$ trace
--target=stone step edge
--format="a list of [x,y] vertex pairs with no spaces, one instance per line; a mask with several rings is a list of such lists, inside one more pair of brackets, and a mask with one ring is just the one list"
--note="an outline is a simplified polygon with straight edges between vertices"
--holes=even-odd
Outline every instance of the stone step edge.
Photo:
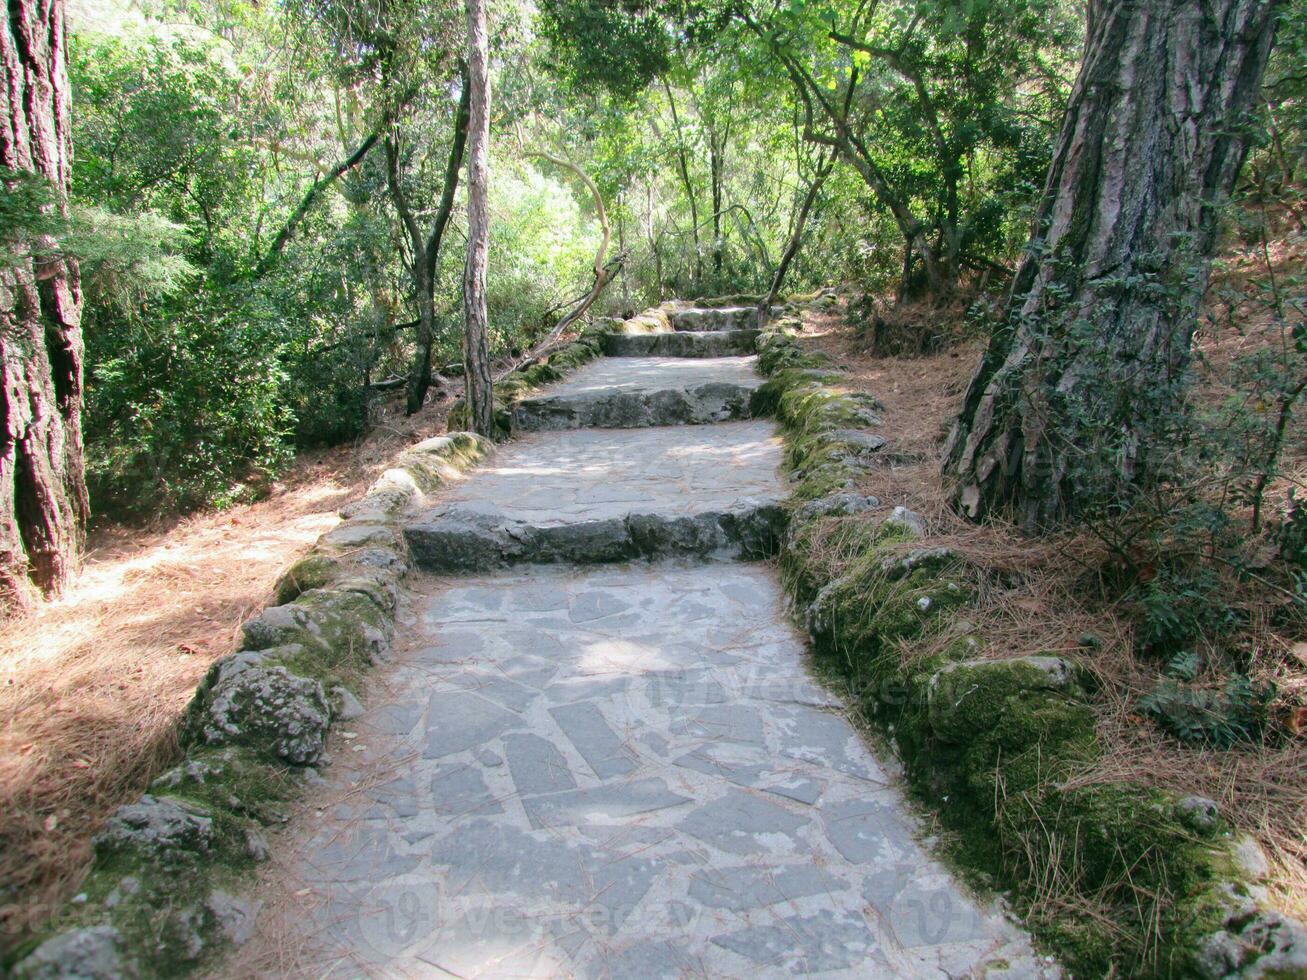
[[478,573],[524,564],[571,564],[584,565],[673,558],[697,558],[707,560],[760,560],[776,555],[788,521],[788,511],[780,499],[744,499],[730,508],[685,515],[634,512],[618,517],[559,524],[534,524],[521,520],[452,509],[427,522],[407,524],[403,532],[415,565],[439,573]]
[[757,384],[738,384],[727,382],[710,382],[685,388],[623,390],[610,388],[588,393],[550,395],[519,399],[512,407],[512,428],[514,432],[559,431],[580,428],[640,428],[671,425],[706,424],[752,418],[750,403],[754,393],[761,384],[760,378]]
[[755,342],[760,333],[756,328],[695,332],[670,332],[635,334],[610,333],[600,337],[603,354],[609,357],[631,357],[652,356],[708,358],[712,357],[750,355],[755,353]]

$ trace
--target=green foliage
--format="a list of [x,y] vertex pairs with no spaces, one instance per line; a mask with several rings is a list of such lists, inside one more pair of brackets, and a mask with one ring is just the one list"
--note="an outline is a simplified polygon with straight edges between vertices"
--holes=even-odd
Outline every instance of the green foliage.
[[1260,734],[1266,719],[1266,709],[1275,692],[1273,686],[1266,683],[1258,684],[1243,676],[1233,676],[1217,687],[1194,683],[1191,676],[1161,676],[1150,692],[1139,700],[1137,708],[1142,714],[1155,720],[1164,730],[1187,743],[1224,749],[1255,740]]
[[657,8],[661,5],[643,0],[620,0],[616,2],[596,2],[592,0],[545,0],[540,5],[540,31],[558,68],[580,92],[599,85],[625,101],[634,100],[651,81],[669,70],[671,63],[671,30]]
[[288,377],[281,363],[273,325],[212,308],[170,305],[169,314],[144,321],[135,317],[105,318],[88,337],[90,372],[88,387],[88,483],[98,509],[123,516],[139,517],[248,500],[287,462],[291,449],[286,439],[292,422],[284,397]]

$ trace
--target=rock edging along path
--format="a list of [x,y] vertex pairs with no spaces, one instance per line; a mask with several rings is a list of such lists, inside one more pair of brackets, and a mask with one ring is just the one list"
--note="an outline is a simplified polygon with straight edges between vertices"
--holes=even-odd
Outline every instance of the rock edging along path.
[[[889,778],[832,699],[805,674],[803,643],[786,618],[782,591],[770,566],[722,561],[774,553],[782,531],[782,448],[769,422],[741,421],[699,426],[673,412],[659,428],[529,432],[428,506],[413,510],[404,532],[417,562],[450,577],[417,580],[399,602],[397,658],[378,680],[385,690],[349,724],[316,803],[273,845],[280,915],[264,914],[270,945],[298,949],[297,973],[411,976],[836,976],[1041,975],[1047,967],[1015,928],[965,895],[914,839],[914,826]],[[598,362],[532,401],[592,396],[596,378],[625,378],[626,391],[653,404],[685,382],[679,369],[632,360]],[[741,379],[739,359],[697,359],[693,377]],[[748,380],[750,405],[760,384]]]

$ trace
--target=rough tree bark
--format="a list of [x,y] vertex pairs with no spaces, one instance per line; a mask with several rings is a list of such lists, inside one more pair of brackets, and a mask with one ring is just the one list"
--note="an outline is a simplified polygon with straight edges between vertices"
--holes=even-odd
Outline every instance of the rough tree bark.
[[468,31],[468,83],[470,91],[470,111],[468,129],[468,237],[463,289],[465,335],[463,347],[468,419],[473,431],[487,437],[493,436],[493,390],[488,343],[488,318],[486,300],[486,287],[489,222],[487,202],[490,86],[488,72],[488,47],[485,0],[466,0]]
[[970,385],[945,453],[944,473],[956,505],[971,518],[1001,511],[1028,528],[1046,526],[1151,478],[1150,458],[1167,418],[1183,397],[1196,318],[1218,229],[1219,208],[1232,189],[1246,151],[1240,122],[1258,91],[1273,38],[1278,0],[1220,0],[1199,5],[1185,0],[1094,0],[1089,6],[1086,53],[1067,109],[1029,248],[1015,276],[1004,327],[995,334]]
[[[44,236],[35,242],[7,242],[7,251],[34,250],[37,256],[0,269],[0,608],[6,611],[26,604],[35,596],[34,586],[48,593],[57,591],[77,568],[89,506],[85,484],[81,425],[83,344],[80,326],[81,296],[77,264],[59,255],[54,241]],[[9,171],[35,173],[57,188],[60,208],[66,208],[71,148],[70,96],[67,76],[64,10],[61,0],[8,0],[5,27],[0,33],[0,59],[3,63],[3,86],[0,90],[0,166]]]

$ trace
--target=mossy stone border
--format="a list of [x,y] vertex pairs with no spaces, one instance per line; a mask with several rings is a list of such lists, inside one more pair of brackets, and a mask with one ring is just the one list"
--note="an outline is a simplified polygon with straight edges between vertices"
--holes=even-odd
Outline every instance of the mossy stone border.
[[[792,336],[803,324],[797,311],[771,321],[757,341],[759,368],[768,379],[754,396],[753,414],[773,416],[782,426],[793,490],[789,528],[782,543],[780,564],[784,585],[809,634],[820,665],[846,682],[861,714],[879,730],[900,756],[912,792],[937,813],[956,841],[950,852],[961,868],[1010,893],[1018,910],[1035,892],[1023,854],[1043,841],[1048,864],[1091,890],[1106,886],[1120,901],[1118,922],[1125,941],[1112,942],[1099,924],[1077,915],[1033,926],[1033,934],[1077,976],[1226,977],[1307,977],[1307,935],[1300,924],[1265,908],[1253,841],[1222,820],[1215,804],[1132,783],[1070,786],[1064,781],[1104,749],[1095,734],[1092,678],[1058,655],[998,657],[968,626],[966,612],[978,571],[947,549],[926,547],[923,522],[902,507],[878,522],[870,511],[880,502],[853,492],[878,443],[859,431],[880,425],[875,399],[840,388],[840,371],[821,355],[805,352]],[[1150,892],[1167,895],[1151,946],[1139,916],[1128,907],[1134,895]],[[839,573],[813,544],[836,526],[841,521]],[[904,659],[898,651],[905,641],[940,653]]]

